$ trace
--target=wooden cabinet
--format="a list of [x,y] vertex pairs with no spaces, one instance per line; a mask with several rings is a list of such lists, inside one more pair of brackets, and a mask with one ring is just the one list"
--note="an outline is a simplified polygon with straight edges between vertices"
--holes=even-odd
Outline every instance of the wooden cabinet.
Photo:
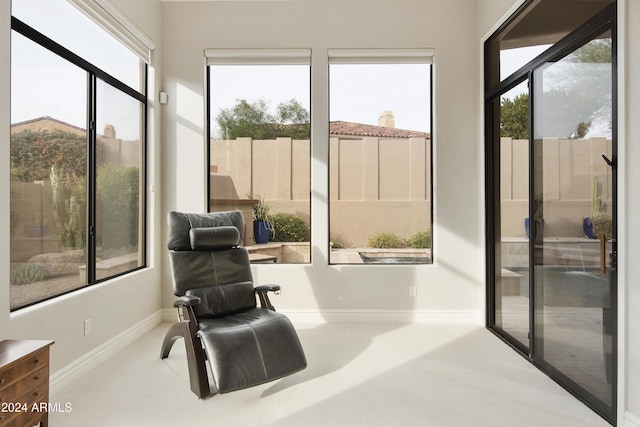
[[17,427],[32,426],[38,424],[44,427],[48,426],[49,374],[49,349],[54,341],[7,340],[0,342],[0,427]]

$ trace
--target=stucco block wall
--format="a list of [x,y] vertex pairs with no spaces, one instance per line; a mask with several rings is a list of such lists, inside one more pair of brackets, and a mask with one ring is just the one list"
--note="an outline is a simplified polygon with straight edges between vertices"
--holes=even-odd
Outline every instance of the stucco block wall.
[[[594,138],[585,140],[546,138],[542,143],[544,172],[543,180],[545,235],[564,237],[584,237],[582,218],[590,215],[592,207],[592,191],[595,176],[597,180],[596,198],[600,201],[602,211],[612,214],[612,172],[601,156],[604,154],[611,158],[611,142],[601,138]],[[500,177],[501,193],[501,236],[506,237],[525,236],[524,219],[529,216],[528,208],[529,190],[528,185],[529,163],[528,141],[501,138],[501,173]]]
[[[332,241],[347,247],[365,247],[371,235],[380,232],[393,232],[404,239],[417,232],[431,229],[431,165],[430,142],[424,138],[394,139],[373,137],[355,138],[331,137],[330,142],[330,175],[329,179],[331,235]],[[225,174],[233,184],[235,191],[227,191],[228,195],[244,199],[251,197],[263,197],[271,206],[274,212],[285,212],[298,215],[309,224],[311,219],[310,188],[310,141],[281,138],[274,140],[253,140],[249,138],[241,138],[234,140],[214,140],[210,143],[212,168],[217,170],[215,183],[219,182]],[[212,184],[211,191],[218,198],[222,198],[222,186]],[[213,199],[212,205],[216,211],[218,203]]]

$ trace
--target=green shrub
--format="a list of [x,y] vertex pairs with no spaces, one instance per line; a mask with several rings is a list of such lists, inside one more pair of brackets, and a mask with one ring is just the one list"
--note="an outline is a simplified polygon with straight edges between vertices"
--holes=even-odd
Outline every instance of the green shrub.
[[344,247],[344,245],[343,244],[339,242],[332,238],[330,242],[332,250],[333,249],[343,249]]
[[424,230],[426,231],[417,232],[410,236],[407,240],[407,244],[412,248],[420,249],[423,248],[431,248],[431,234],[430,230]]
[[28,262],[21,265],[10,273],[10,283],[16,285],[20,285],[27,284],[39,281],[44,279],[46,275],[45,270],[38,264]]
[[296,215],[288,213],[277,213],[272,216],[271,222],[275,231],[275,236],[271,241],[286,242],[302,242],[309,241],[309,226],[305,223],[303,219]]
[[379,232],[369,237],[368,242],[368,247],[379,248],[399,248],[405,246],[405,242],[399,237],[393,233],[387,232]]

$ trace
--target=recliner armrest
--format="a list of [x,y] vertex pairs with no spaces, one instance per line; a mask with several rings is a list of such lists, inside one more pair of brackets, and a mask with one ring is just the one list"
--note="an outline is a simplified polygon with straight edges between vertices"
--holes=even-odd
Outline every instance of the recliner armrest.
[[254,288],[255,292],[276,292],[280,291],[281,289],[280,285],[275,285],[271,284],[273,285],[262,285]]
[[280,290],[280,285],[262,285],[254,288],[254,290],[257,294],[259,298],[261,307],[274,311],[276,310],[271,303],[268,296],[268,292],[274,292],[278,294]]
[[178,297],[178,298],[174,300],[173,306],[175,307],[184,306],[189,306],[196,305],[201,303],[201,299],[199,297],[191,295],[186,295],[184,296]]

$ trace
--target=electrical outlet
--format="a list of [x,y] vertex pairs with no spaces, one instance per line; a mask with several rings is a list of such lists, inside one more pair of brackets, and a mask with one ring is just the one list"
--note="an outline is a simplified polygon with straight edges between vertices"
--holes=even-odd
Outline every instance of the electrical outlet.
[[84,320],[84,335],[86,336],[90,334],[91,332],[91,320],[90,318]]
[[417,288],[414,284],[413,286],[409,286],[409,297],[414,298],[417,296]]

